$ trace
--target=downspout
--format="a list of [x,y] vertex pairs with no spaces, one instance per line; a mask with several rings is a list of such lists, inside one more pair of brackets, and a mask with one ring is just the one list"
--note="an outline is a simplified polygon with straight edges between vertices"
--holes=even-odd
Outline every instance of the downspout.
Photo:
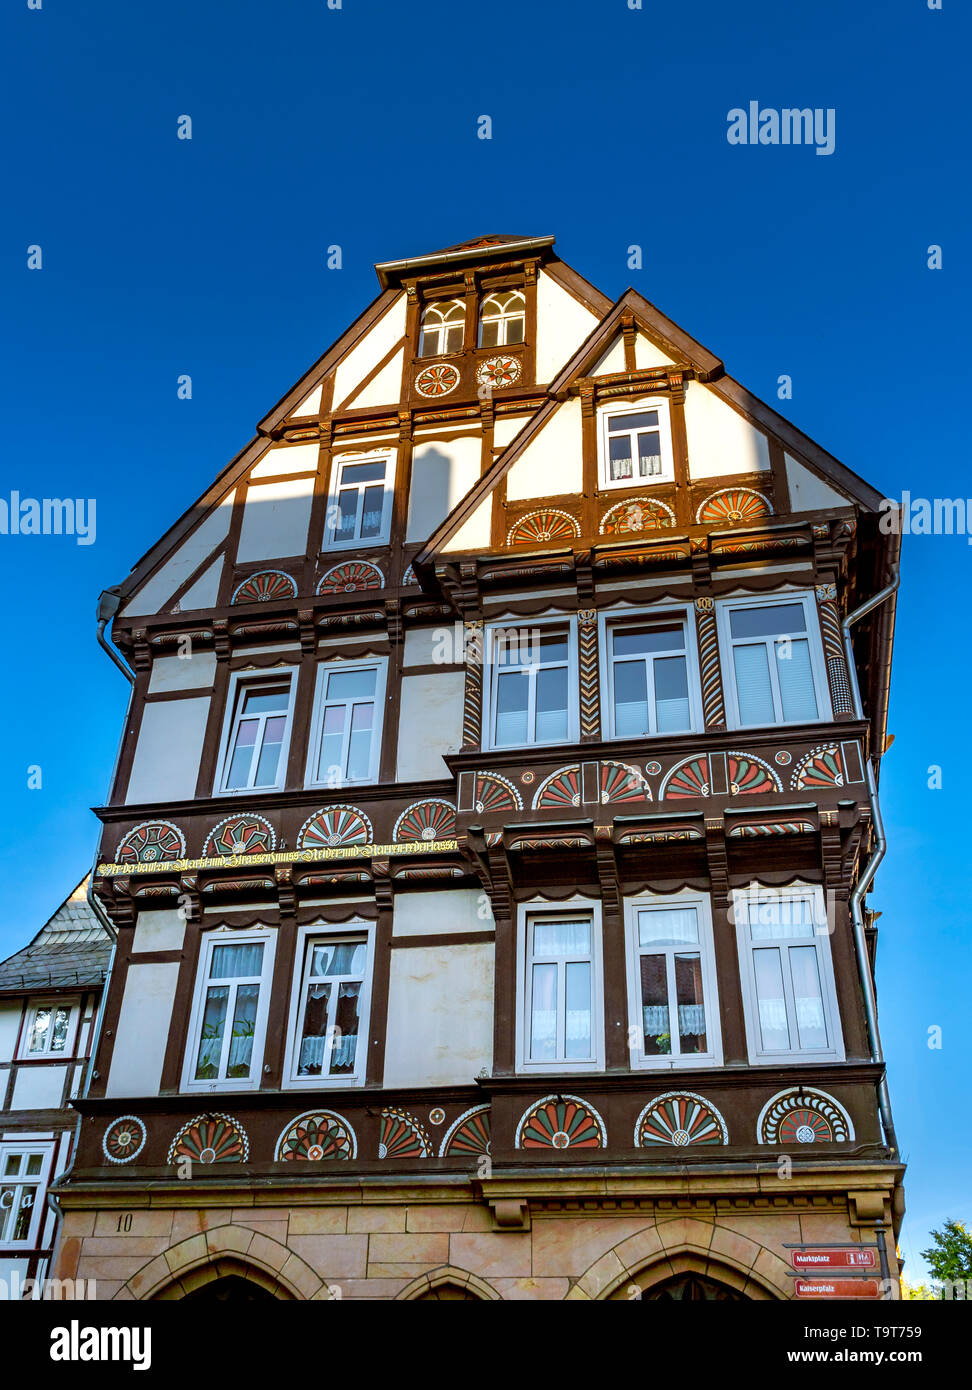
[[[865,1013],[871,1059],[883,1065],[884,1059],[880,1038],[874,981],[868,954],[863,917],[863,899],[886,852],[887,842],[878,797],[874,765],[875,756],[879,758],[884,748],[866,760],[866,783],[874,833],[874,847],[870,858],[851,893],[849,900],[856,951],[863,992]],[[896,594],[900,578],[899,558],[896,554],[889,564],[890,579],[886,586],[846,616],[842,623],[845,653],[855,717],[861,721],[865,717],[854,655],[851,627]],[[878,1106],[886,1141],[896,1157],[898,1152],[886,1076],[882,1075],[878,1088]]]

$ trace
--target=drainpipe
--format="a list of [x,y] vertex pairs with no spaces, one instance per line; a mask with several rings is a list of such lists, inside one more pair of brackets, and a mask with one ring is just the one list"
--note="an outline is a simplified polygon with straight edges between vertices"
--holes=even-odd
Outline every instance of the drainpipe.
[[[883,1064],[884,1059],[879,1032],[874,982],[868,955],[863,918],[863,903],[864,897],[886,852],[887,844],[879,802],[872,754],[866,761],[866,782],[874,833],[874,846],[871,856],[850,896],[850,907],[856,951],[863,990],[867,1029],[872,1061]],[[854,655],[851,626],[886,602],[897,591],[900,577],[898,557],[894,557],[889,566],[890,581],[878,593],[847,615],[842,624],[845,651],[855,716],[859,721],[865,717]],[[897,1157],[898,1153],[886,1077],[882,1076],[878,1089],[879,1111],[886,1142]]]

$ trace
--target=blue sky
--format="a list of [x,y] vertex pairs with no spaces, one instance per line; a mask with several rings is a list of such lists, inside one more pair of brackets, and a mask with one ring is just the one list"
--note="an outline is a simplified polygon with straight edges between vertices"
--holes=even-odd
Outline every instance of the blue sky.
[[[630,10],[626,1],[501,4],[477,11],[442,0],[347,0],[335,11],[323,0],[167,0],[167,4],[10,0],[0,22],[10,70],[0,96],[7,168],[0,264],[5,311],[5,429],[0,495],[95,498],[97,541],[86,548],[65,537],[0,537],[0,581],[6,594],[3,773],[7,819],[0,954],[19,948],[90,865],[98,827],[88,808],[104,799],[128,688],[94,642],[94,606],[250,437],[255,423],[378,291],[372,262],[434,249],[485,232],[556,233],[559,253],[613,298],[631,283],[725,360],[729,371],[888,495],[966,496],[968,259],[967,72],[971,20],[958,1],[894,0],[852,6],[833,0],[783,8],[774,0]],[[928,1229],[950,1216],[971,1220],[966,1032],[971,970],[961,752],[971,672],[964,601],[972,555],[965,535],[906,539],[883,799],[891,847],[871,901],[881,912],[878,966],[883,1028],[899,1137],[910,1168],[903,1250],[914,1279]],[[755,100],[765,107],[834,108],[836,151],[728,144],[727,112]],[[775,400],[779,375],[793,377],[793,400]],[[325,269],[326,247],[342,246],[343,269]],[[192,375],[192,401],[177,400],[177,376]],[[176,139],[178,117],[192,116],[192,141]],[[927,269],[927,247],[943,247],[943,269]],[[27,270],[29,245],[42,247],[43,269]],[[642,270],[628,269],[627,247],[642,246]],[[477,139],[477,119],[492,117],[492,140]],[[27,767],[41,767],[42,788],[27,790]],[[941,790],[928,788],[929,766],[941,767]],[[926,1046],[933,1026],[943,1029],[940,1050]]]

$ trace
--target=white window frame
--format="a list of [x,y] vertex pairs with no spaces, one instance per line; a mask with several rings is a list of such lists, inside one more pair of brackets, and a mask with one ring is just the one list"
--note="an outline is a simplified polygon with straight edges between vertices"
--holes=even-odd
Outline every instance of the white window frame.
[[600,689],[602,693],[601,718],[606,740],[629,740],[639,736],[618,734],[615,729],[614,664],[611,654],[610,633],[612,629],[643,626],[674,621],[682,622],[685,634],[690,715],[690,725],[686,730],[646,734],[647,738],[679,737],[682,733],[703,732],[704,725],[698,657],[697,632],[692,605],[673,604],[602,610],[599,615]]
[[[846,1059],[837,997],[830,936],[822,888],[818,885],[797,882],[784,888],[757,884],[761,901],[777,898],[782,902],[812,898],[816,928],[813,937],[770,938],[753,943],[749,931],[748,918],[741,914],[741,903],[749,899],[752,887],[733,890],[733,919],[735,924],[749,1061],[751,1065],[801,1065],[811,1062],[841,1062]],[[788,946],[815,946],[817,953],[817,964],[826,1025],[832,1045],[825,1049],[766,1050],[762,1046],[753,956],[754,948],[771,948],[775,945],[783,949]],[[784,971],[784,992],[791,1039],[797,1037],[792,992],[792,979],[788,967]]]
[[[328,660],[320,662],[316,672],[314,700],[305,776],[305,787],[339,787],[367,785],[378,781],[384,719],[388,658],[384,656],[373,658]],[[345,778],[336,784],[326,777],[318,778],[316,774],[323,732],[324,711],[327,704],[352,704],[356,701],[325,701],[326,675],[337,670],[366,669],[376,670],[374,702],[375,707],[371,751],[368,774],[362,778]],[[346,758],[350,729],[350,720],[345,733],[344,758]]]
[[[628,1055],[630,1068],[660,1071],[704,1068],[723,1065],[723,1049],[710,897],[703,893],[684,890],[668,895],[642,894],[624,901],[629,1035]],[[696,950],[692,945],[640,947],[638,914],[641,910],[695,908],[699,927],[699,941],[708,1051],[684,1056],[655,1056],[645,1054],[639,961],[642,954],[664,955],[691,954]],[[669,970],[669,1009],[676,1007],[672,987],[673,962]]]
[[[523,290],[514,287],[504,290],[495,290],[484,294],[480,302],[478,318],[477,345],[483,348],[484,324],[489,323],[497,323],[497,342],[488,346],[486,350],[491,350],[509,346],[521,346],[525,340],[526,328],[526,298]],[[510,296],[519,296],[521,307],[511,312],[506,308],[497,308],[492,312],[485,312],[487,304],[504,298],[508,301]],[[523,327],[521,338],[511,343],[507,342],[508,324],[515,320],[521,320]]]
[[[518,617],[505,621],[497,620],[486,625],[484,633],[484,654],[485,660],[482,729],[482,749],[488,750],[558,746],[579,740],[579,685],[577,643],[577,620],[575,615],[565,614],[523,619]],[[565,738],[553,740],[529,740],[523,744],[497,743],[495,739],[496,702],[498,691],[498,675],[512,668],[506,662],[498,666],[494,660],[495,637],[498,632],[539,630],[541,635],[549,628],[564,630],[567,634],[567,733]],[[532,721],[535,727],[536,674],[530,679],[530,703],[528,707],[528,724],[532,713]],[[534,673],[544,668],[544,663],[522,668]]]
[[[318,922],[301,926],[297,933],[295,959],[288,1016],[290,1021],[284,1063],[284,1089],[346,1089],[365,1085],[370,1041],[370,1013],[373,986],[376,922],[353,916],[347,923]],[[301,1037],[309,978],[305,972],[310,942],[333,938],[339,940],[363,935],[366,939],[367,959],[359,1004],[359,1029],[354,1075],[301,1077],[297,1075]]]
[[[598,428],[599,486],[600,490],[612,490],[646,488],[674,481],[674,459],[670,407],[669,399],[660,397],[650,397],[628,400],[598,408]],[[644,478],[635,475],[628,479],[610,479],[610,458],[608,445],[610,420],[616,416],[641,413],[645,411],[657,411],[659,416],[660,455],[663,468],[659,474]],[[637,467],[633,455],[633,468]]]
[[[604,984],[601,905],[597,900],[577,895],[565,901],[552,902],[539,898],[517,904],[517,948],[515,1062],[517,1073],[541,1075],[598,1072],[605,1069],[604,1012]],[[530,1033],[532,972],[528,969],[533,957],[528,958],[530,922],[534,919],[549,919],[557,916],[575,918],[582,915],[590,918],[592,931],[591,972],[592,1012],[592,1047],[595,1055],[590,1060],[566,1059],[560,1058],[548,1061],[531,1061],[528,1055]]]
[[[465,341],[465,332],[467,309],[465,299],[454,297],[450,299],[431,300],[424,305],[419,324],[418,359],[423,360],[447,356],[457,356],[462,352]],[[441,318],[432,330],[437,334],[437,350],[428,352],[423,351],[426,330],[426,319],[434,309],[441,314],[445,308],[453,309],[459,306],[462,310],[461,320],[457,315],[454,321],[446,325]],[[447,351],[443,339],[447,334],[447,330],[455,327],[461,322],[462,328],[462,338],[459,349]]]
[[[332,458],[322,552],[360,551],[385,545],[389,543],[397,461],[397,449],[387,447],[359,453],[339,453]],[[378,484],[353,484],[359,493],[356,514],[355,535],[347,539],[337,539],[335,534],[339,507],[339,495],[342,489],[341,477],[345,467],[381,461],[386,463],[382,509],[382,520],[379,535],[362,538],[359,536],[364,489]]]
[[[17,1054],[18,1060],[45,1062],[58,1062],[73,1058],[79,1021],[81,998],[79,994],[66,997],[56,997],[46,998],[41,996],[31,997],[28,1001],[28,1005]],[[32,1053],[29,1049],[29,1043],[35,1017],[38,1010],[45,1008],[55,1009],[59,1007],[70,1009],[70,1013],[64,1048],[55,1052],[48,1046],[42,1051]],[[49,1045],[50,1032],[47,1039]]]
[[[216,928],[205,933],[197,966],[183,1066],[182,1092],[256,1091],[260,1087],[276,944],[276,930],[272,928],[249,929],[242,931],[225,928]],[[223,945],[239,946],[257,943],[264,944],[262,970],[259,979],[259,995],[251,1056],[250,1077],[199,1081],[194,1078],[205,1011],[207,987],[211,984],[217,986],[222,982],[209,979],[214,948]],[[228,1046],[233,1009],[229,1005],[236,1000],[233,992],[226,1011],[227,1036],[224,1040],[224,1049]],[[234,979],[230,978],[222,983],[234,984]]]
[[[779,727],[788,724],[830,723],[833,718],[826,666],[814,594],[800,589],[781,589],[769,594],[736,595],[716,601],[717,628],[729,728]],[[768,660],[772,698],[777,718],[772,725],[744,725],[740,718],[733,657],[734,644],[751,645],[762,642],[769,648],[769,643],[776,639],[750,638],[732,639],[729,614],[735,609],[800,604],[804,611],[812,677],[818,712],[816,720],[786,721],[782,716],[782,706],[775,661]],[[789,634],[799,639],[805,634]],[[779,632],[776,637],[787,635]]]
[[[290,665],[268,668],[249,668],[232,672],[228,689],[214,791],[215,796],[259,795],[281,790],[285,787],[290,746],[294,721],[298,667]],[[240,788],[230,788],[225,785],[230,769],[237,725],[242,712],[242,699],[241,688],[287,683],[289,687],[288,711],[275,782],[271,785]],[[254,757],[251,767],[251,777],[254,773],[260,758]]]
[[[32,1210],[26,1237],[20,1240],[0,1240],[0,1251],[7,1252],[29,1251],[38,1248],[41,1224],[47,1205],[47,1195],[55,1149],[54,1141],[37,1141],[12,1137],[0,1143],[0,1189],[4,1186],[21,1187],[36,1184],[37,1194]],[[42,1158],[41,1172],[34,1177],[4,1178],[3,1173],[8,1156],[12,1153],[28,1156],[40,1154]],[[6,1220],[10,1207],[0,1214],[0,1224]]]

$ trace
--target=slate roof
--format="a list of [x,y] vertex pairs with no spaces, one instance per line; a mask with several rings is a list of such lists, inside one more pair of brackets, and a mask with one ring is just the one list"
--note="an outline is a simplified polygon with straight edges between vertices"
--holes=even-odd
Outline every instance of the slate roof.
[[28,945],[0,964],[0,995],[53,988],[72,988],[96,986],[104,981],[111,953],[111,941],[86,901],[89,878],[85,877]]

